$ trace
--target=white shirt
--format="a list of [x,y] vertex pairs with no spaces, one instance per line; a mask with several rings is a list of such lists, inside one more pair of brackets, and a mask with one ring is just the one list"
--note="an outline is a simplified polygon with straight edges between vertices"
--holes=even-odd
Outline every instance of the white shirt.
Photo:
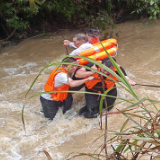
[[[61,72],[63,73],[59,73],[55,76],[54,83],[55,88],[56,87],[60,87],[67,83],[67,82],[72,79],[69,77],[68,77],[67,73],[65,73]],[[46,99],[48,100],[52,100],[52,98],[50,94],[42,94],[41,96]],[[45,92],[44,90],[43,92]]]
[[93,48],[93,45],[88,42],[87,42],[83,44],[78,48],[73,51],[68,55],[72,55],[75,56],[79,55],[79,53],[83,51],[88,49]]
[[77,48],[74,44],[74,42],[70,42],[69,45],[70,47]]

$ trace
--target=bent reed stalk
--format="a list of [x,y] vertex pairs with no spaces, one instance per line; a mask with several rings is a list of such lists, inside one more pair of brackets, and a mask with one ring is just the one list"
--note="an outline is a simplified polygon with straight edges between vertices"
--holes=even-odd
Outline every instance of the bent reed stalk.
[[[116,97],[120,101],[119,103],[123,102],[127,102],[128,106],[123,109],[116,112],[109,111],[111,112],[101,115],[106,116],[113,114],[120,114],[124,115],[126,119],[123,124],[118,131],[112,131],[107,129],[106,133],[112,133],[112,138],[108,139],[105,144],[98,148],[100,150],[99,154],[94,154],[78,153],[80,154],[75,153],[75,155],[69,157],[68,160],[74,158],[78,156],[88,156],[93,159],[97,159],[102,160],[99,158],[111,160],[112,159],[127,160],[128,156],[127,154],[130,152],[130,159],[134,160],[138,159],[144,155],[144,154],[148,154],[149,157],[156,158],[160,152],[158,149],[160,147],[159,143],[160,133],[160,110],[154,105],[160,101],[153,100],[147,97],[140,99],[134,90],[130,85],[120,69],[116,63],[110,55],[105,50],[109,58],[119,74],[119,75],[115,74],[112,70],[108,68],[99,62],[90,58],[81,56],[64,56],[67,57],[82,58],[104,69],[120,80],[122,82],[118,82],[113,79],[112,80],[116,82],[117,85],[124,89],[133,97],[133,101],[121,98],[122,97]],[[34,80],[26,94],[26,96],[28,95],[38,78],[45,69],[51,66],[59,66],[63,64],[68,64],[73,65],[82,66],[78,64],[65,62],[54,62],[58,59],[55,59],[47,65],[42,69]],[[86,92],[87,91],[66,91],[72,93],[85,93],[101,95],[100,106],[100,113],[102,113],[103,106],[103,100],[105,96],[116,98],[112,96],[107,95],[109,89],[102,94]],[[113,152],[105,156],[101,153],[107,144],[111,144]],[[38,93],[31,96],[26,100],[28,100],[34,97],[42,94],[60,92],[67,92],[65,91],[53,91],[49,92]],[[83,67],[91,70],[108,78],[108,76],[98,71],[84,65]],[[142,103],[148,101],[154,107],[155,111],[151,110],[151,109]],[[22,112],[22,120],[24,126],[25,124],[23,115],[25,106],[24,105]],[[120,144],[116,146],[112,145],[113,142],[117,142]],[[129,122],[133,122],[131,126],[127,126]],[[140,120],[143,124],[138,121]],[[103,130],[100,125],[101,130]],[[132,111],[132,113],[129,112]]]

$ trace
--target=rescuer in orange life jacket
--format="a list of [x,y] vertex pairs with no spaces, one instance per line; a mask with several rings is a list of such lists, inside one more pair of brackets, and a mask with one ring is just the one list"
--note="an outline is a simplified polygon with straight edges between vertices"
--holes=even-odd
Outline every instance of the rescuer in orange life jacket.
[[[80,86],[81,85],[89,80],[91,80],[95,77],[91,76],[85,79],[77,80],[72,80],[70,77],[75,71],[77,67],[76,65],[76,61],[75,59],[71,57],[68,57],[62,60],[64,61],[61,62],[68,62],[72,64],[65,64],[64,64],[60,67],[55,68],[51,73],[47,82],[44,88],[45,93],[46,92],[53,91],[67,91],[72,87]],[[72,94],[67,92],[58,92],[54,93],[42,94],[40,97],[41,105],[42,103],[43,112],[46,118],[49,118],[49,120],[53,120],[60,106],[63,106],[63,114],[68,110],[70,109],[73,101]],[[69,76],[67,73],[67,70],[69,72]]]
[[[85,83],[86,90],[87,92],[104,93],[102,86],[102,79],[105,86],[105,92],[107,89],[114,88],[108,92],[107,95],[115,96],[115,98],[107,97],[106,96],[107,104],[107,109],[108,111],[111,110],[116,99],[117,93],[117,91],[116,86],[114,81],[108,78],[101,76],[101,79],[98,73],[96,73],[91,76],[93,76],[96,78],[92,80]],[[101,97],[98,95],[89,94],[85,94],[86,104],[86,106],[80,109],[79,114],[79,115],[83,115],[86,118],[96,118],[99,114],[99,106]],[[102,64],[114,71],[115,73],[119,75],[109,58],[106,58],[102,60]],[[97,70],[107,75],[117,81],[118,81],[118,79],[110,74],[109,72],[99,67],[98,66]],[[126,73],[122,67],[120,67],[120,68],[124,74],[130,85],[134,86],[136,83],[128,77]],[[74,78],[77,79],[81,78],[80,74],[83,72],[78,73],[79,71],[78,69],[76,74],[75,72]],[[87,66],[91,67],[94,64],[89,63]],[[105,108],[105,104],[103,101],[103,108]]]

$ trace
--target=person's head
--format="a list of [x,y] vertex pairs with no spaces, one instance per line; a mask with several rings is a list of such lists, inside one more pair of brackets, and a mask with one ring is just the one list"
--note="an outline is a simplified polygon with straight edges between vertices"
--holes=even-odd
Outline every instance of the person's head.
[[[102,60],[102,64],[111,69],[112,70],[114,70],[114,67],[112,63],[108,57]],[[102,68],[101,69],[102,73],[106,74],[107,75],[110,73]]]
[[[69,74],[74,73],[76,70],[77,69],[77,65],[72,65],[72,67],[70,67],[71,66],[71,64],[64,64],[61,66],[64,67],[64,69],[67,71],[69,69]],[[76,59],[72,57],[67,57],[63,59],[62,62],[69,62],[69,63],[75,63],[76,64]],[[69,68],[70,68],[70,69]]]
[[80,46],[88,41],[88,39],[86,35],[82,33],[77,33],[79,34],[75,34],[73,37],[73,40],[74,44],[77,48],[80,47]]
[[86,31],[86,36],[88,37],[88,41],[92,44],[99,42],[100,34],[98,30],[94,29],[90,29]]

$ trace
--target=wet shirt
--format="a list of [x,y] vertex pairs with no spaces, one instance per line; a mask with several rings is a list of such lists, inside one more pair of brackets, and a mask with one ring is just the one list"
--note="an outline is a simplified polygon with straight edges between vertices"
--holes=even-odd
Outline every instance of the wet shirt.
[[74,44],[74,42],[70,42],[69,45],[70,47],[77,48]]
[[69,55],[71,55],[75,56],[79,55],[79,53],[83,51],[88,49],[93,48],[93,45],[88,42],[87,42],[83,44],[78,48],[72,51]]

